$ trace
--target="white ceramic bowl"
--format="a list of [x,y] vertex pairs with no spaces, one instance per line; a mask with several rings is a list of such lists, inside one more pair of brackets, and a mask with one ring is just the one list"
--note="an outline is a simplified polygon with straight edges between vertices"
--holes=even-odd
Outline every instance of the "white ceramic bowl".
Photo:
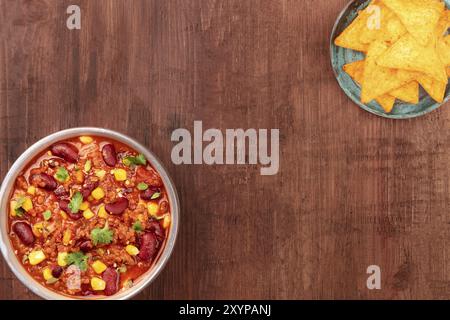
[[171,224],[168,237],[157,262],[144,274],[136,280],[133,287],[123,290],[112,296],[98,298],[94,297],[84,298],[85,300],[102,299],[115,299],[122,300],[131,298],[142,290],[155,279],[164,267],[168,260],[174,247],[177,235],[179,216],[179,202],[176,190],[173,183],[165,169],[155,155],[142,145],[131,138],[120,133],[111,130],[91,127],[83,127],[64,130],[52,134],[40,140],[27,149],[15,162],[8,172],[4,179],[0,189],[0,248],[4,258],[13,272],[24,285],[36,294],[45,299],[83,299],[83,297],[74,297],[58,293],[45,287],[31,277],[13,252],[13,248],[8,233],[8,215],[9,199],[16,179],[18,175],[29,163],[34,157],[54,143],[63,140],[84,135],[88,135],[104,137],[119,141],[132,148],[138,152],[144,154],[146,158],[161,176],[166,189],[170,205],[171,213]]

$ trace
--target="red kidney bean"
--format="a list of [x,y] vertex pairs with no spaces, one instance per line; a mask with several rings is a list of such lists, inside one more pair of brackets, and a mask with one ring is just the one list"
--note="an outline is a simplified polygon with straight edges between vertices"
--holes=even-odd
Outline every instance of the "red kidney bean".
[[57,187],[54,192],[56,196],[60,198],[67,197],[69,196],[69,192],[67,191],[63,185],[61,185]]
[[117,160],[117,156],[115,148],[113,144],[107,144],[103,146],[102,151],[102,155],[105,163],[109,166],[114,167],[116,164]]
[[52,191],[56,189],[58,185],[55,179],[51,176],[45,173],[35,173],[37,174],[32,174],[29,179],[30,184],[36,187],[37,187],[50,191]]
[[52,276],[55,278],[60,278],[60,276],[61,276],[63,272],[63,268],[59,266],[54,266],[52,269]]
[[[140,192],[140,198],[144,200],[151,200],[154,194],[156,193],[160,193],[160,189],[155,187],[149,187],[149,188]],[[156,199],[160,197],[160,195],[159,194],[158,196],[153,199]]]
[[139,252],[138,257],[143,261],[151,261],[157,253],[159,244],[155,234],[154,233],[146,232],[141,237],[139,242],[140,244]]
[[84,199],[88,198],[91,193],[94,189],[98,187],[99,183],[98,181],[90,181],[86,183],[82,186],[81,193]]
[[151,221],[146,229],[152,233],[154,233],[157,238],[159,241],[163,241],[165,234],[164,230],[161,225],[160,222],[156,221]]
[[29,224],[25,222],[15,222],[17,223],[13,224],[12,228],[14,232],[19,238],[23,244],[29,246],[33,244],[35,240],[32,230]]
[[79,151],[78,150],[74,145],[68,143],[62,142],[63,143],[58,143],[52,146],[50,149],[53,154],[67,161],[72,163],[76,163],[78,159],[78,155]]
[[128,208],[129,202],[127,198],[121,197],[120,197],[113,202],[105,205],[105,210],[111,214],[117,214],[115,215],[121,214]]
[[81,212],[73,213],[68,206],[70,202],[69,201],[65,199],[61,199],[59,202],[59,205],[60,209],[67,213],[71,219],[75,220],[79,220],[82,216]]
[[139,180],[143,180],[151,186],[156,187],[161,187],[163,186],[162,181],[158,174],[152,170],[148,170],[144,167],[143,166],[139,166],[136,171],[137,177],[138,175]]
[[102,278],[106,283],[104,294],[109,296],[114,294],[118,291],[119,279],[119,275],[115,268],[109,267],[103,272]]
[[81,251],[83,251],[85,253],[89,252],[93,247],[93,246],[90,240],[86,240],[82,242],[79,246]]

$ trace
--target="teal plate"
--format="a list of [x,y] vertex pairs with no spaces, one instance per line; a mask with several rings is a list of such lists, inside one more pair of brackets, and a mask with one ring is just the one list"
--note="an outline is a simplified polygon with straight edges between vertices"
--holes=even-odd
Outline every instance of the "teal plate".
[[[331,37],[330,48],[332,67],[339,85],[351,100],[365,110],[376,115],[387,118],[396,119],[404,119],[418,117],[426,114],[440,107],[442,104],[435,102],[420,86],[420,99],[419,104],[415,105],[402,102],[397,99],[394,107],[391,113],[385,113],[381,106],[377,102],[373,101],[367,104],[363,104],[360,100],[361,89],[343,69],[343,65],[356,61],[364,59],[364,54],[353,50],[335,46],[334,42],[337,36],[356,18],[358,11],[366,8],[369,4],[371,0],[354,0],[349,3],[340,14],[333,29]],[[444,103],[450,100],[450,85],[448,85],[446,91]],[[445,0],[448,9],[450,7],[450,0]]]

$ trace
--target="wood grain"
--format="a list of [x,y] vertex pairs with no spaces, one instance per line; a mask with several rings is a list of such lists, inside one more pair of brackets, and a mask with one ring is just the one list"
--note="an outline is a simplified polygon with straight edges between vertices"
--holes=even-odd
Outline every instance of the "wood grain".
[[[450,112],[447,106],[419,119],[400,121],[382,119],[364,112],[351,102],[339,88],[330,67],[328,44],[332,26],[347,0],[191,0],[101,0],[0,0],[0,170],[2,178],[16,158],[36,140],[60,129],[79,126],[96,126],[114,129],[132,136],[146,145],[164,161],[178,188],[182,207],[179,238],[171,260],[156,281],[136,298],[141,299],[387,299],[450,298],[450,226],[449,204]],[[204,128],[279,128],[281,132],[281,168],[278,176],[262,177],[254,166],[174,166],[170,159],[172,131],[177,128],[192,129],[194,120],[202,120]],[[0,299],[36,299],[14,276],[2,259],[0,265]],[[82,30],[72,32],[65,27],[66,9],[69,4],[79,4],[82,11]],[[382,290],[369,291],[366,287],[366,267],[377,263],[382,269]]]

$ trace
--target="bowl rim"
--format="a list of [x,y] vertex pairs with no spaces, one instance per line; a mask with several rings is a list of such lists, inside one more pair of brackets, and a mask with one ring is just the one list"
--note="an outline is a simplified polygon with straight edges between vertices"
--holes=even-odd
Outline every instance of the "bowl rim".
[[143,145],[132,138],[126,135],[113,130],[95,127],[76,127],[55,132],[40,139],[25,150],[17,159],[10,168],[4,178],[0,190],[0,210],[6,212],[10,193],[18,175],[29,163],[32,158],[54,143],[67,139],[85,135],[89,135],[109,138],[121,142],[139,152],[144,154],[147,159],[161,177],[167,192],[171,210],[171,224],[168,237],[165,244],[164,248],[155,264],[145,273],[141,277],[139,281],[132,288],[121,291],[112,296],[90,297],[91,298],[76,297],[62,294],[47,288],[34,279],[22,265],[13,251],[12,245],[9,239],[9,234],[7,226],[8,215],[4,214],[0,215],[0,250],[9,267],[19,280],[29,289],[34,293],[42,298],[52,300],[123,300],[131,298],[140,292],[156,278],[165,266],[169,259],[173,251],[178,233],[178,227],[180,206],[177,191],[171,178],[159,159],[149,150]]
[[[442,103],[436,102],[428,108],[420,112],[411,114],[388,114],[384,112],[378,111],[371,108],[349,93],[341,81],[338,72],[335,68],[335,58],[333,55],[333,48],[338,47],[334,44],[334,40],[338,26],[342,19],[343,19],[346,12],[355,2],[360,1],[362,6],[364,4],[369,4],[370,0],[350,0],[344,7],[338,16],[334,24],[330,37],[329,43],[330,57],[331,67],[335,76],[335,78],[341,88],[347,96],[349,98],[362,109],[370,113],[380,117],[389,119],[398,120],[403,120],[415,118],[425,115],[434,111],[445,104],[450,100],[450,95],[447,96]],[[444,2],[447,6],[449,0],[444,0]],[[346,50],[350,50],[352,49],[343,48]]]

